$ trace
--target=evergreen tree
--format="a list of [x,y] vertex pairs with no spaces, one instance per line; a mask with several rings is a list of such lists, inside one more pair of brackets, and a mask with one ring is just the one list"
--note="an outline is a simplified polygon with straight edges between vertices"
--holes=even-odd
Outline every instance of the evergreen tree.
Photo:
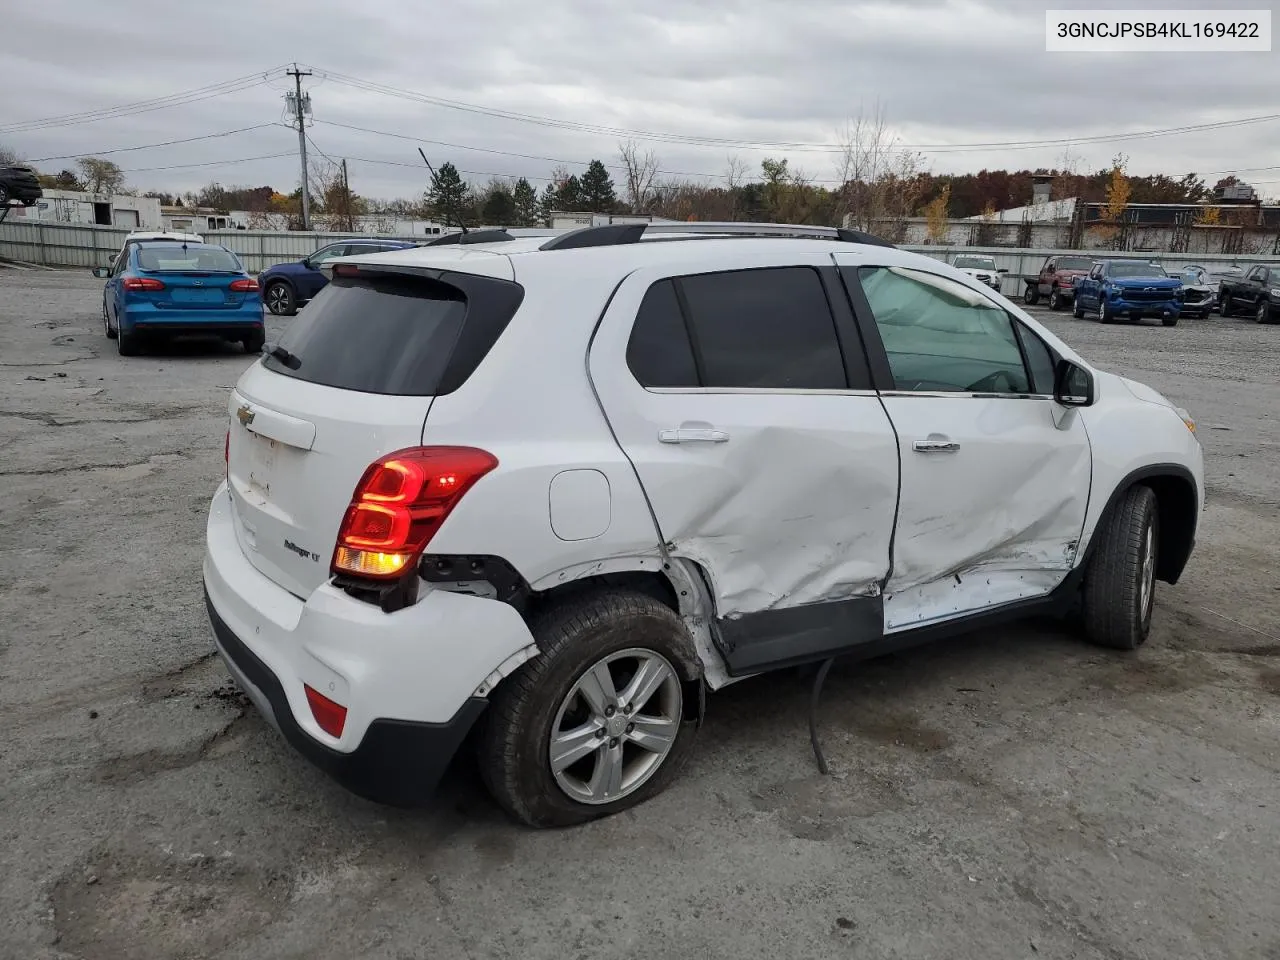
[[615,209],[617,202],[615,188],[609,173],[601,161],[593,159],[590,163],[580,182],[579,198],[583,208],[588,211],[599,213],[610,213]]
[[515,184],[512,192],[512,196],[515,208],[515,222],[518,226],[527,227],[537,226],[542,219],[536,192],[527,179],[521,177]]

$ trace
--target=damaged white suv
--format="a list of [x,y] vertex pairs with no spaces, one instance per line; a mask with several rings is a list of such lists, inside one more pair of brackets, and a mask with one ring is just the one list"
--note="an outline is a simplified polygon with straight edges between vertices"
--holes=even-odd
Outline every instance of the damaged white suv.
[[294,746],[361,795],[399,805],[424,799],[467,738],[494,797],[515,818],[532,825],[563,825],[623,810],[664,789],[689,753],[709,690],[776,667],[885,652],[1018,616],[1078,609],[1084,633],[1102,645],[1131,650],[1148,636],[1156,580],[1176,583],[1193,548],[1203,497],[1202,455],[1190,418],[1148,387],[1096,370],[1016,306],[954,268],[847,231],[759,224],[591,227],[552,238],[462,242],[334,261],[331,283],[238,383],[230,399],[227,477],[210,506],[203,580],[217,645],[237,681]]

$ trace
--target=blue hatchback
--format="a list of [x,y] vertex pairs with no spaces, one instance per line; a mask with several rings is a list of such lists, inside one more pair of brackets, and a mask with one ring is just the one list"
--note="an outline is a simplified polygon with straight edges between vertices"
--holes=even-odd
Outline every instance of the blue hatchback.
[[410,248],[416,245],[413,241],[369,238],[349,238],[324,246],[303,260],[276,264],[261,273],[259,279],[267,308],[271,313],[282,316],[293,316],[299,307],[315,297],[328,282],[320,267],[328,261],[340,257]]
[[264,315],[258,280],[247,272],[235,254],[221,245],[167,241],[143,241],[127,244],[112,266],[94,269],[94,275],[107,280],[103,301],[103,318],[106,337],[116,339],[121,356],[137,355],[145,339],[191,334],[216,335],[231,341],[239,341],[250,354],[260,352],[265,341]]

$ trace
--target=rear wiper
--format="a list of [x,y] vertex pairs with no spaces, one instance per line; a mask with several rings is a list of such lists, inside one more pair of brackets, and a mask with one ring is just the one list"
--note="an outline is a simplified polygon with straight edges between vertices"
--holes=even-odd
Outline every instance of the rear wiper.
[[290,369],[297,370],[301,365],[301,359],[282,346],[277,344],[268,346],[268,355],[276,359]]

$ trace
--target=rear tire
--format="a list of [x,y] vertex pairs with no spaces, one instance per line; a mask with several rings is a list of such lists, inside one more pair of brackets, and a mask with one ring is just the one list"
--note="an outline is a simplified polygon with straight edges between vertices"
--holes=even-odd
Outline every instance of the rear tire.
[[10,194],[7,187],[0,185],[0,206],[5,206],[9,204],[10,198]]
[[1173,327],[1177,325],[1179,317],[1166,317],[1162,318],[1162,324],[1166,327]]
[[139,335],[135,333],[126,333],[122,328],[118,328],[117,335],[117,348],[120,356],[129,357],[136,356],[141,353],[141,347]]
[[1098,541],[1085,574],[1082,596],[1085,634],[1092,643],[1113,649],[1134,650],[1147,640],[1154,605],[1155,577],[1159,533],[1156,495],[1149,487],[1137,485],[1127,491],[1096,533]]
[[247,354],[260,354],[265,344],[265,336],[262,332],[243,338],[241,342]]
[[[545,611],[531,625],[540,653],[503,681],[493,695],[477,741],[480,772],[492,796],[507,813],[524,824],[539,827],[568,826],[616,813],[642,803],[663,790],[677,775],[692,749],[696,733],[696,703],[689,702],[700,681],[694,647],[678,616],[671,608],[649,596],[624,589],[581,596]],[[628,656],[637,652],[674,670],[675,687],[668,682],[660,689],[676,719],[669,729],[675,738],[662,756],[644,772],[650,756],[625,734],[609,731],[599,741],[582,739],[587,752],[555,774],[551,761],[553,736],[594,723],[590,713],[583,719],[572,718],[565,710],[572,702],[579,709],[586,703],[575,699],[575,685],[610,668],[605,661],[612,655]],[[614,754],[615,742],[618,758],[627,757],[637,783],[630,789],[622,779],[618,799],[584,802],[571,796],[568,776],[582,763],[592,770]],[[616,721],[620,716],[628,677],[619,675],[615,694],[605,691]],[[648,718],[656,708],[645,707],[653,699],[630,705]]]

